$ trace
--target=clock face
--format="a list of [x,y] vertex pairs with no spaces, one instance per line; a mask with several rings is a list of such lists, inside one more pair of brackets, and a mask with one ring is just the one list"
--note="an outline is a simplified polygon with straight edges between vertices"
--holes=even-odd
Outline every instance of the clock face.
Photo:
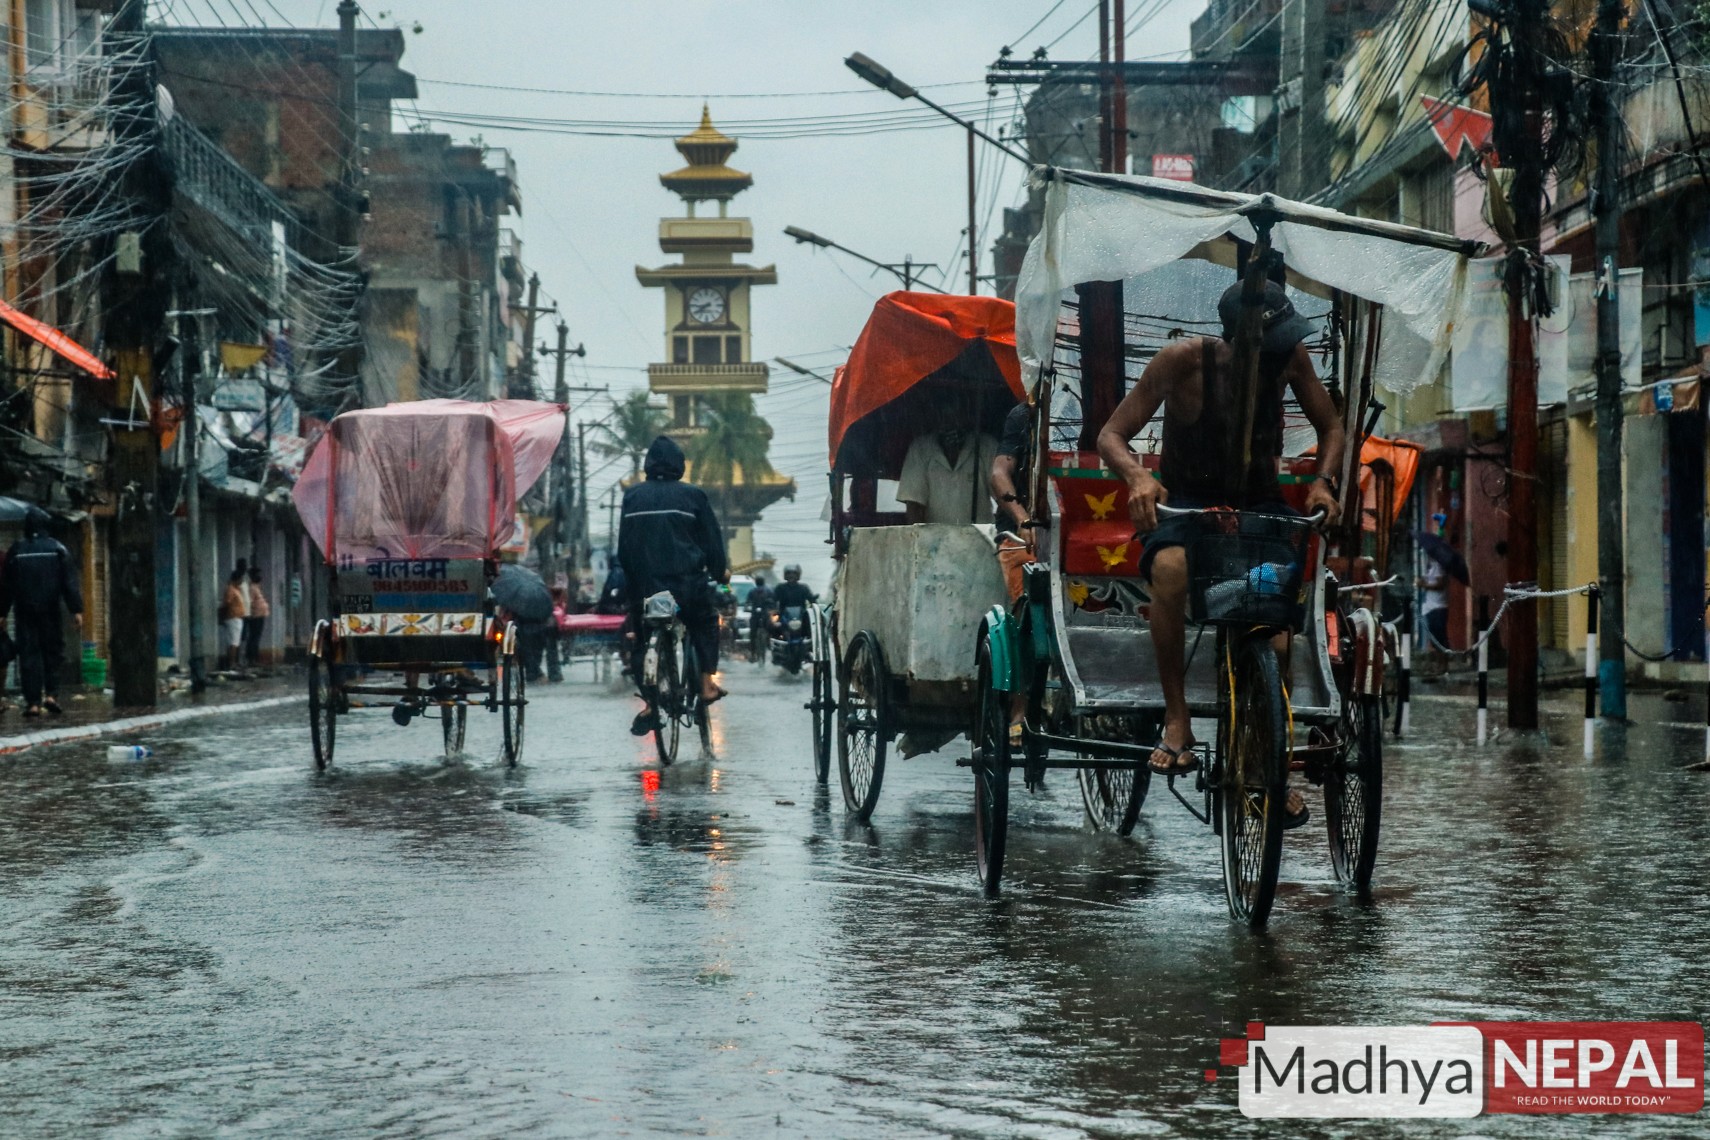
[[687,299],[688,313],[691,319],[700,324],[713,324],[724,320],[726,306],[723,292],[715,287],[697,287],[689,293]]

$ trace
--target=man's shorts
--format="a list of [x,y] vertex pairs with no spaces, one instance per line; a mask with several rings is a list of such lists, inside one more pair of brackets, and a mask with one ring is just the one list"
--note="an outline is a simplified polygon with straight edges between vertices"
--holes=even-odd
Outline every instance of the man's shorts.
[[225,644],[230,648],[237,648],[241,646],[244,628],[244,618],[231,618],[224,621]]
[[[1200,533],[1201,515],[1161,515],[1158,528],[1144,537],[1138,568],[1140,579],[1150,582],[1152,563],[1159,551],[1172,546],[1181,547]],[[1268,500],[1241,509],[1247,512],[1297,518],[1302,517],[1299,511],[1281,500]],[[1175,496],[1165,505],[1179,509],[1201,510],[1211,505],[1182,496]]]

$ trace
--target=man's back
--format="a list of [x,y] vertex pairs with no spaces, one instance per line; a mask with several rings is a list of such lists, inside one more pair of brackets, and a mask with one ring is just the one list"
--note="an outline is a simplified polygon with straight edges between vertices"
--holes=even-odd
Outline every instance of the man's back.
[[4,563],[5,595],[7,602],[21,611],[40,612],[54,609],[63,597],[73,613],[81,610],[75,579],[71,574],[70,557],[65,547],[49,535],[39,534],[18,540],[9,550]]
[[775,604],[780,610],[789,607],[804,607],[813,602],[814,593],[803,583],[786,581],[778,586],[774,595]]
[[681,450],[669,438],[661,437],[649,451],[646,464],[647,480],[624,491],[619,537],[619,556],[632,604],[659,591],[722,576],[727,568],[723,533],[704,490],[680,481],[684,466]]

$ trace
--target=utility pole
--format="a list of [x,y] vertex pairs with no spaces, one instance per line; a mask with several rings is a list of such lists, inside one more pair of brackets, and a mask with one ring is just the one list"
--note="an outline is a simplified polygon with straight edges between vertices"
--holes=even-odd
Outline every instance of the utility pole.
[[579,547],[577,563],[581,567],[591,561],[591,543],[589,539],[588,481],[588,471],[586,455],[586,422],[578,422],[577,427],[577,470],[578,486],[576,499],[577,519],[575,530],[575,541]]
[[170,311],[164,315],[173,320],[178,331],[179,348],[176,355],[185,417],[180,427],[184,444],[183,457],[186,562],[188,663],[193,693],[205,691],[207,681],[207,670],[204,602],[212,599],[217,590],[205,590],[201,552],[200,449],[198,381],[202,361],[200,328],[198,323],[196,336],[188,340],[183,337],[183,318],[190,317],[199,322],[202,317],[216,315],[217,309]]
[[[574,350],[568,347],[568,324],[560,319],[557,325],[557,348],[552,350],[541,344],[538,350],[541,356],[553,355],[556,359],[554,401],[564,407],[565,430],[555,451],[551,489],[553,527],[550,562],[563,561],[566,544],[565,532],[569,518],[570,458],[568,437],[570,388],[566,376],[567,359],[571,356],[586,356],[585,346],[578,344]],[[537,278],[531,278],[528,325],[531,337],[536,297]],[[543,577],[553,569],[550,565],[543,565]],[[534,384],[530,382],[530,395],[532,399]],[[534,365],[531,359],[529,370],[532,375]]]
[[106,273],[103,282],[104,332],[119,375],[116,393],[119,405],[127,409],[124,426],[114,428],[111,472],[117,508],[112,535],[113,582],[108,619],[109,645],[115,704],[121,707],[154,707],[158,699],[158,588],[155,556],[159,524],[159,440],[151,419],[133,420],[130,410],[140,405],[153,409],[160,371],[168,356],[161,351],[163,319],[171,292],[173,248],[164,220],[170,206],[172,171],[161,155],[154,57],[145,47],[147,0],[122,0],[106,26],[107,54],[120,59],[144,46],[145,54],[118,72],[110,95],[115,111],[114,133],[136,156],[114,174],[120,198],[133,203],[139,217],[138,232],[106,240],[110,251],[135,241],[141,262],[127,265],[121,256]]
[[1622,127],[1616,82],[1621,25],[1625,15],[1622,0],[1601,0],[1590,45],[1593,82],[1592,97],[1597,129],[1597,167],[1594,200],[1597,271],[1596,380],[1598,567],[1601,630],[1598,675],[1602,716],[1618,720],[1626,719],[1622,449],[1623,417],[1619,298],[1619,266],[1621,214]]
[[[1517,73],[1515,89],[1502,94],[1522,101],[1519,139],[1497,140],[1498,151],[1514,171],[1510,197],[1516,237],[1510,248],[1506,270],[1509,339],[1508,390],[1509,475],[1508,480],[1508,579],[1511,584],[1533,586],[1538,580],[1537,517],[1538,362],[1536,340],[1542,200],[1544,190],[1542,73],[1545,63],[1535,36],[1551,17],[1548,0],[1513,0],[1507,31],[1513,38]],[[1528,600],[1510,607],[1507,629],[1507,719],[1510,729],[1530,730],[1538,728],[1538,627],[1536,602]]]
[[[1122,279],[1111,281],[1093,281],[1076,286],[1080,319],[1083,423],[1078,444],[1080,450],[1095,451],[1097,434],[1115,409],[1122,385],[1125,352],[1123,318],[1124,301]],[[1126,153],[1125,138],[1120,145],[1115,137],[1112,92],[1110,0],[1099,0],[1100,36],[1099,104],[1100,110],[1099,153],[1101,170],[1118,173],[1118,146]],[[1122,28],[1116,28],[1118,42],[1122,37]]]
[[[364,172],[361,157],[361,125],[358,120],[358,69],[356,20],[360,10],[355,0],[341,0],[337,9],[338,20],[337,97],[341,147],[335,231],[341,267],[355,275],[359,269],[361,226],[367,211],[367,202],[360,188]],[[359,390],[364,351],[358,337],[358,342],[340,350],[337,372],[350,384],[353,391]],[[359,296],[357,303],[360,312],[364,302]]]
[[[527,303],[523,306],[511,306],[512,311],[521,311],[524,315],[523,344],[523,360],[519,363],[520,385],[517,378],[512,378],[508,383],[510,390],[508,394],[511,398],[532,399],[540,398],[535,383],[536,367],[533,355],[535,348],[536,317],[541,313],[557,313],[557,304],[545,307],[538,306],[539,281],[538,274],[531,273],[528,285]],[[541,345],[538,352],[543,356],[550,354],[550,350]],[[563,364],[561,358],[559,366],[561,377]]]
[[1116,173],[1127,173],[1128,157],[1127,143],[1128,139],[1125,65],[1125,0],[1113,0],[1112,27],[1111,110],[1111,170]]
[[978,295],[978,260],[976,218],[976,136],[970,128],[966,136],[968,219],[968,295]]

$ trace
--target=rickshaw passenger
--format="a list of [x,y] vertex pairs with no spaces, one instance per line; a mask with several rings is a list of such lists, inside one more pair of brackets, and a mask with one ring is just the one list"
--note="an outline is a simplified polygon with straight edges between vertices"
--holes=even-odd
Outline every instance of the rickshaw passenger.
[[903,463],[896,498],[905,505],[907,523],[959,524],[992,522],[991,504],[980,486],[981,476],[990,471],[998,442],[988,433],[971,431],[969,425],[974,418],[971,403],[960,395],[944,409],[944,427],[915,437]]
[[1026,495],[1028,480],[1028,462],[1032,455],[1031,436],[1032,407],[1021,401],[1006,415],[996,455],[989,467],[989,490],[998,507],[998,525],[1001,531],[997,546],[998,558],[1009,600],[1013,602],[1020,597],[1023,587],[1023,567],[1033,559],[1033,538]]
[[[639,631],[641,606],[649,596],[668,590],[676,601],[680,618],[699,658],[702,700],[709,704],[727,695],[715,682],[718,658],[718,611],[713,582],[729,579],[724,533],[704,491],[681,481],[686,465],[682,449],[667,436],[659,436],[649,448],[644,463],[645,481],[625,489],[620,517],[618,547],[628,593],[632,625]],[[655,711],[649,706],[636,716],[631,731],[642,736],[655,728]]]
[[[1266,284],[1259,370],[1260,388],[1250,447],[1251,466],[1242,472],[1237,386],[1232,374],[1234,333],[1241,306],[1241,284],[1226,290],[1218,304],[1224,335],[1178,340],[1159,351],[1098,435],[1098,450],[1106,465],[1127,483],[1130,515],[1145,543],[1139,564],[1140,576],[1149,582],[1153,647],[1166,708],[1164,730],[1148,761],[1154,772],[1177,776],[1197,768],[1185,691],[1185,616],[1188,584],[1184,543],[1195,531],[1191,516],[1158,517],[1158,503],[1181,508],[1229,507],[1273,514],[1296,514],[1283,503],[1277,472],[1282,448],[1282,407],[1285,388],[1291,388],[1317,435],[1318,476],[1306,496],[1306,508],[1334,522],[1340,511],[1333,472],[1339,468],[1344,444],[1342,427],[1333,402],[1315,372],[1303,342],[1314,326],[1296,312],[1280,284]],[[1161,480],[1146,470],[1128,445],[1163,406]],[[1308,818],[1302,799],[1290,790],[1287,827],[1299,826]]]

